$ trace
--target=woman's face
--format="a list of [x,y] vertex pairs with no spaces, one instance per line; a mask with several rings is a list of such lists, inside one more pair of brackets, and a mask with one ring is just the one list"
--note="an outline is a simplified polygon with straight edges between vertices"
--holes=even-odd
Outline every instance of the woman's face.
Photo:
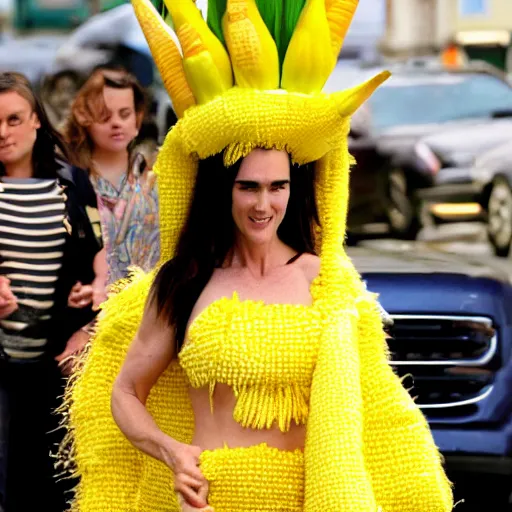
[[0,161],[5,165],[12,165],[25,160],[31,158],[34,146],[37,136],[37,129],[41,126],[38,118],[31,105],[27,100],[16,92],[13,91],[0,94]]
[[88,131],[94,145],[94,148],[109,152],[122,152],[126,151],[129,144],[137,135],[138,131],[138,126],[137,115],[135,111],[134,94],[132,88],[121,89],[106,87],[104,89],[104,100],[108,113],[107,119],[103,122],[94,122],[88,127]]
[[264,244],[269,242],[277,236],[277,230],[285,215],[290,195],[290,168],[288,155],[285,151],[255,149],[243,160],[233,186],[232,195],[232,214],[238,233],[248,242],[258,244]]

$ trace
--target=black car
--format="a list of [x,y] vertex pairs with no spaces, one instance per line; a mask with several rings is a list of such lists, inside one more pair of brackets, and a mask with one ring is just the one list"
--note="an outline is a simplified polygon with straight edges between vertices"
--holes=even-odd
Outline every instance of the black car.
[[484,220],[487,225],[488,238],[497,256],[508,256],[512,242],[512,119],[507,123],[502,124],[502,135],[507,142],[497,145],[473,158],[469,165],[454,168],[450,167],[443,168],[436,177],[436,186],[420,192],[420,196],[424,199],[426,208],[434,220]]
[[[466,68],[446,70],[436,64],[422,67],[407,65],[389,67],[393,74],[354,115],[348,146],[358,162],[351,174],[351,199],[349,209],[348,226],[351,234],[357,236],[374,226],[402,238],[415,238],[420,226],[420,212],[421,202],[417,196],[417,190],[433,185],[434,179],[443,164],[429,147],[418,143],[421,139],[430,134],[436,134],[462,126],[468,126],[476,122],[485,123],[512,110],[512,86],[499,74],[491,73],[487,66],[470,66]],[[376,67],[357,71],[341,68],[337,70],[328,84],[328,90],[341,89],[368,78],[382,69]]]
[[504,259],[475,257],[434,252],[420,243],[396,242],[388,248],[378,241],[371,245],[349,248],[348,252],[366,281],[368,289],[379,294],[380,302],[395,322],[389,330],[389,345],[392,356],[391,363],[429,422],[436,443],[445,459],[449,477],[455,484],[455,498],[467,500],[455,508],[461,511],[512,511],[509,501],[512,490],[512,323],[512,263]]

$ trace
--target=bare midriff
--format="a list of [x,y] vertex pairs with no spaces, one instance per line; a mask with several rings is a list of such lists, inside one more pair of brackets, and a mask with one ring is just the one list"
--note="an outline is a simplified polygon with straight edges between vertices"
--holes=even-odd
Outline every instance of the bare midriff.
[[259,429],[245,428],[234,420],[233,413],[236,403],[236,398],[231,387],[224,384],[217,383],[213,397],[213,412],[210,403],[209,392],[207,388],[194,389],[189,387],[190,396],[195,418],[195,432],[192,444],[198,446],[204,450],[213,450],[225,447],[233,448],[248,447],[265,443],[270,447],[286,451],[303,450],[304,448],[306,430],[304,425],[297,425],[293,420],[288,432],[281,432],[277,426],[267,429]]

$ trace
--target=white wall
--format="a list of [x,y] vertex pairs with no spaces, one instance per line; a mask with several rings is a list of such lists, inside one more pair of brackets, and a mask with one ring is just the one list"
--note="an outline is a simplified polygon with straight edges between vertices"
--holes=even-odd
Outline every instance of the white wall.
[[[439,12],[437,8],[439,0],[392,0],[390,12],[390,18],[386,35],[385,45],[388,50],[392,52],[405,53],[413,53],[417,50],[425,50],[437,45],[440,37],[438,29],[438,20]],[[455,0],[440,0],[445,5]],[[444,35],[447,29],[443,28],[440,32]]]

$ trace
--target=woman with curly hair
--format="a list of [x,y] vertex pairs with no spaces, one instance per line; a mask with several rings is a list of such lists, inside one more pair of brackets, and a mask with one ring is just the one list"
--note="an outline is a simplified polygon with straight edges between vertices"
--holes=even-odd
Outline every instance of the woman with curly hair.
[[130,266],[137,266],[148,272],[154,267],[159,257],[159,246],[158,201],[155,177],[149,168],[153,156],[133,152],[133,146],[143,120],[145,109],[145,97],[142,88],[131,75],[121,70],[97,69],[79,90],[71,108],[71,113],[64,130],[65,138],[70,148],[73,165],[86,170],[97,194],[109,269],[109,284],[126,277]]

